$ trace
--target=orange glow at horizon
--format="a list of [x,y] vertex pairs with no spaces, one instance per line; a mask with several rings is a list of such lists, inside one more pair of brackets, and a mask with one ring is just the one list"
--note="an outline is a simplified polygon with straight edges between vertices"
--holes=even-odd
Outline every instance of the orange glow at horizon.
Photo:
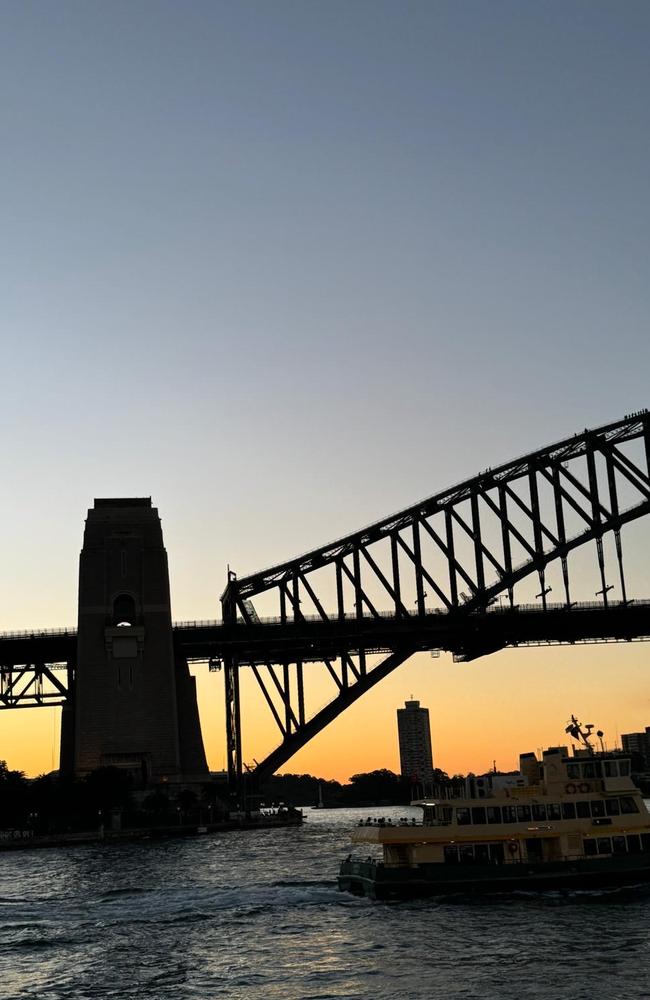
[[[399,772],[396,711],[411,694],[430,711],[434,764],[451,774],[488,771],[496,759],[497,768],[508,770],[518,767],[518,753],[568,741],[563,731],[571,712],[605,730],[606,743],[613,748],[622,732],[639,731],[650,725],[650,710],[646,674],[647,649],[644,643],[507,650],[467,664],[454,664],[449,655],[434,659],[425,653],[414,656],[341,715],[281,768],[283,773],[308,773],[345,782],[355,773],[384,768]],[[32,776],[57,768],[60,710],[40,708],[0,712],[0,759]],[[221,770],[225,763],[223,677],[200,665],[192,669],[196,676],[204,740],[211,770]],[[262,759],[279,741],[279,731],[249,672],[242,677],[243,755],[247,763]],[[314,677],[308,680],[315,709],[332,697],[331,685]]]

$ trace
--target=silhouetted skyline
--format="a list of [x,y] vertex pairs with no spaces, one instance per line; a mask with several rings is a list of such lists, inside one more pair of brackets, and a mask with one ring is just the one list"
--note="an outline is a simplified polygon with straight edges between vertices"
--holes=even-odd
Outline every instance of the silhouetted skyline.
[[[647,191],[650,10],[644,3],[385,3],[116,3],[89,6],[66,0],[52,7],[26,2],[0,10],[3,238],[0,243],[4,489],[0,492],[0,629],[75,623],[81,517],[94,496],[153,496],[164,515],[175,619],[216,616],[227,564],[242,575],[338,537],[498,462],[647,405],[650,230]],[[518,689],[517,717],[535,713],[547,744],[572,709],[600,718],[607,729],[636,730],[645,723],[644,646],[505,653],[468,668],[417,656],[291,764],[296,769],[340,776],[398,762],[380,751],[380,735],[411,688],[430,706],[478,703],[464,739],[443,730],[435,737],[443,769],[465,770],[522,747],[505,690]],[[27,713],[0,713],[1,757],[31,771],[50,768],[51,726]],[[205,671],[197,682],[210,765],[223,766],[221,700]],[[352,738],[361,727],[370,735],[361,747]],[[532,695],[543,675],[545,695]],[[354,745],[354,765],[342,752]]]

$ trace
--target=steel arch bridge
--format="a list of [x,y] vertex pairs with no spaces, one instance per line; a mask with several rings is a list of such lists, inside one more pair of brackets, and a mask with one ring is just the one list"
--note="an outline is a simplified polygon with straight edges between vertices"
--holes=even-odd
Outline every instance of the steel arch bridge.
[[[645,409],[601,428],[586,431],[476,476],[356,532],[282,564],[240,579],[230,572],[222,599],[222,621],[176,623],[173,635],[177,653],[190,661],[209,661],[211,668],[225,667],[227,766],[232,785],[271,774],[355,701],[416,652],[446,650],[458,660],[469,660],[509,646],[561,643],[628,641],[650,638],[648,548],[626,544],[627,566],[623,556],[624,530],[650,513],[650,414]],[[0,709],[63,704],[74,700],[76,632],[71,630],[0,635]],[[253,677],[278,728],[279,743],[262,761],[246,766],[242,752],[242,669]],[[323,708],[310,708],[310,685],[319,674],[328,678],[333,696]]]
[[[448,650],[463,661],[512,645],[650,638],[650,603],[629,596],[623,554],[622,527],[650,513],[650,416],[645,409],[600,428],[584,432],[480,474],[356,532],[289,561],[238,580],[231,572],[222,598],[223,624],[231,640],[223,646],[226,684],[228,770],[235,781],[243,774],[239,667],[249,664],[282,736],[279,745],[252,769],[254,775],[271,774],[345,709],[418,650]],[[576,602],[572,596],[571,556],[591,544],[595,550],[595,586],[591,592],[598,601]],[[305,708],[305,664],[321,663],[334,685],[334,698],[310,717]],[[515,597],[520,586],[535,580],[535,603],[522,605]],[[561,601],[550,604],[549,571],[559,568]],[[252,600],[263,599],[272,617],[260,619]],[[369,654],[379,654],[379,661],[369,665]],[[613,553],[605,544],[611,535]]]

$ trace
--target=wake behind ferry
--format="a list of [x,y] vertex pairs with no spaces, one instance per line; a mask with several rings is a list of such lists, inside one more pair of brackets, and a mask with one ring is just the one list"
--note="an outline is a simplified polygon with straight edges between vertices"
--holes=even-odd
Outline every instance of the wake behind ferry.
[[543,751],[541,762],[533,752],[520,755],[520,772],[508,775],[491,774],[467,780],[463,796],[427,798],[411,803],[423,809],[422,823],[362,821],[352,833],[353,844],[381,845],[384,859],[349,857],[342,863],[337,883],[342,890],[383,900],[467,892],[506,892],[515,890],[584,889],[629,886],[650,881],[650,817],[641,793],[631,779],[631,761],[622,751],[604,751],[600,730],[601,750],[595,750],[590,740],[592,724],[583,728],[573,715],[566,731],[581,742],[578,747],[557,746]]

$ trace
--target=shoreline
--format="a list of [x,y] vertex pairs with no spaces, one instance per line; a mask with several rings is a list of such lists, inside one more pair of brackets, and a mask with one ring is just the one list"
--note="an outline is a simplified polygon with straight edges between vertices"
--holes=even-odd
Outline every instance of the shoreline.
[[4,852],[61,847],[70,847],[100,843],[114,843],[122,841],[160,840],[207,836],[211,834],[241,830],[254,830],[298,826],[303,824],[303,816],[300,812],[292,816],[266,816],[258,818],[228,820],[216,823],[202,824],[171,825],[160,827],[145,827],[122,830],[104,830],[72,832],[37,836],[25,836],[25,831],[15,831],[20,834],[10,839],[0,839],[0,852]]

